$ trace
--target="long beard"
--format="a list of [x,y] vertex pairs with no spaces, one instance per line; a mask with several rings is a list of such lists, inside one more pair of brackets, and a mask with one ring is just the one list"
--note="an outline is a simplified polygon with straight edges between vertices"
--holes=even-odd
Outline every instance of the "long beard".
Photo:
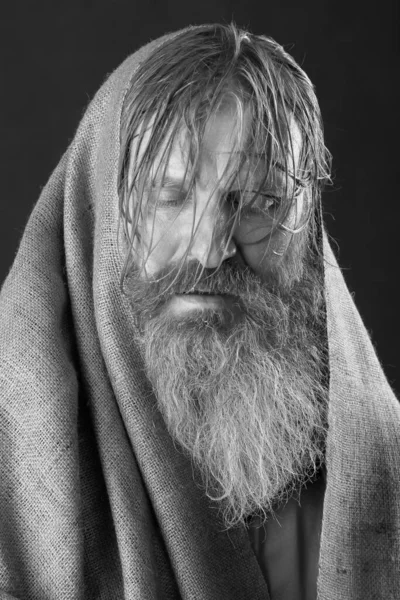
[[[156,393],[159,407],[171,436],[191,457],[208,497],[219,504],[225,526],[229,529],[253,513],[267,518],[279,504],[312,477],[323,458],[326,433],[327,391],[323,384],[324,366],[324,351],[322,315],[322,283],[313,267],[304,268],[301,280],[284,286],[276,279],[273,285],[263,283],[249,271],[223,264],[204,284],[221,293],[235,292],[242,310],[242,318],[233,324],[223,311],[201,311],[178,318],[172,318],[167,309],[169,297],[155,293],[151,303],[151,285],[146,295],[137,287],[135,298],[147,298],[135,310],[142,315],[142,331],[140,339],[144,353],[147,375]],[[176,288],[184,289],[190,279],[190,275],[176,278]]]

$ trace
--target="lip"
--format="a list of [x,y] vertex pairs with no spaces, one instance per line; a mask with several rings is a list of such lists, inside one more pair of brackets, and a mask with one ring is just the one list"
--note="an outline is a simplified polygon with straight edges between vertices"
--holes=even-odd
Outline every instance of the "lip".
[[184,300],[190,301],[192,300],[198,302],[207,302],[209,301],[214,302],[217,300],[223,301],[227,296],[216,294],[212,294],[204,292],[195,292],[197,293],[192,293],[176,294],[176,297],[181,298]]
[[219,295],[221,294],[216,294],[205,289],[197,288],[192,292],[184,292],[176,295],[208,295],[210,296]]
[[173,310],[188,310],[198,308],[198,309],[215,308],[219,308],[223,307],[232,300],[232,297],[228,296],[205,293],[176,294],[172,299],[170,305]]
[[236,297],[232,295],[223,295],[203,293],[192,293],[188,294],[175,294],[168,303],[168,309],[170,313],[178,318],[193,311],[218,311],[221,315],[224,314],[228,323],[239,321],[242,316],[242,312]]

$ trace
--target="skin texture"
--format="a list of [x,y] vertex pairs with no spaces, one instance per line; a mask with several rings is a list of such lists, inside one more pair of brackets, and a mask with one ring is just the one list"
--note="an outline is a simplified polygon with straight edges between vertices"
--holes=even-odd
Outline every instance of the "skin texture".
[[[136,255],[146,257],[142,264],[142,277],[154,278],[158,273],[177,264],[189,249],[185,259],[187,263],[195,262],[207,269],[216,268],[222,260],[232,259],[242,266],[247,266],[263,280],[268,279],[269,271],[278,269],[292,238],[292,234],[278,230],[271,236],[255,244],[256,235],[247,227],[244,219],[236,229],[227,246],[228,221],[232,216],[232,207],[228,200],[230,194],[243,186],[245,174],[236,175],[229,164],[230,155],[234,152],[237,135],[237,113],[232,102],[226,101],[207,122],[202,146],[198,173],[191,198],[186,200],[183,207],[175,205],[180,185],[185,182],[185,172],[187,161],[187,130],[183,128],[171,151],[165,174],[167,180],[171,180],[161,188],[156,211],[151,207],[151,193],[147,195],[147,210],[140,225],[140,242],[136,242]],[[203,308],[211,308],[229,300],[225,298],[197,296],[184,297],[176,295],[170,302],[169,309],[177,314]],[[297,228],[306,207],[306,195],[304,189],[294,203],[285,223],[289,228]],[[301,135],[294,121],[291,128],[293,156],[289,155],[289,164],[298,165],[301,146]],[[243,151],[250,124],[250,112],[245,110],[242,129]],[[271,184],[270,194],[279,194],[279,185],[284,177],[279,173]],[[256,189],[262,175],[261,165],[256,168],[251,190]],[[153,173],[158,169],[160,159],[153,164]],[[142,152],[146,144],[146,135],[140,152]],[[162,147],[158,155],[162,157]]]

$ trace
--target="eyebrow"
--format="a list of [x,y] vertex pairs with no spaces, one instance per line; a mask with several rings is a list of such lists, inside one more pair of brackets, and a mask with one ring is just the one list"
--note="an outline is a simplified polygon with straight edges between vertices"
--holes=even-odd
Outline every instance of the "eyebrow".
[[[279,162],[275,162],[274,165],[278,170],[286,174],[295,181],[296,185],[303,188],[307,187],[308,183],[308,181],[303,179],[303,180],[296,178],[292,173],[288,172],[284,165],[283,164]],[[256,152],[252,155],[265,160],[267,156],[265,152]],[[233,154],[244,154],[241,152],[236,152]]]
[[174,177],[167,175],[163,177],[158,176],[154,177],[151,181],[151,184],[161,184],[162,187],[168,187],[168,186],[181,188],[184,189],[185,187],[185,183],[186,183],[184,179],[179,177]]
[[[293,174],[288,171],[287,170],[283,164],[278,161],[274,163],[274,167],[275,167],[280,171],[286,174],[294,180],[297,186],[302,187],[302,188],[307,187],[307,181],[296,178]],[[257,151],[254,155],[259,158],[261,158],[265,160],[267,156],[265,152],[257,153]]]
[[156,176],[151,178],[151,184],[160,184],[163,186],[176,186],[181,188],[185,186],[186,180],[182,178],[178,177],[174,177],[167,175],[161,176],[163,175],[157,174]]
[[297,186],[302,187],[302,188],[307,187],[307,183],[305,180],[301,180],[293,176],[293,174],[287,171],[283,165],[279,163],[275,163],[275,167],[282,172],[286,174],[294,180]]
[[[151,179],[151,185],[160,184],[164,187],[169,187],[167,186],[176,187],[181,189],[185,189],[185,180],[179,177],[173,177],[169,175],[162,176],[158,175]],[[288,176],[294,180],[297,186],[303,188],[307,187],[307,183],[296,178],[292,174],[288,173]],[[286,174],[286,170],[283,165],[275,162],[275,167],[280,171]]]
[[[184,189],[186,178],[185,180],[179,177],[173,177],[167,174],[165,169],[162,176],[158,170],[155,176],[151,178],[151,184],[153,185],[158,183],[164,186],[176,186]],[[280,172],[285,174],[295,182],[296,187],[305,188],[308,186],[309,182],[308,178],[304,179],[300,179],[296,177],[289,171],[285,167],[281,162],[276,161],[273,166]],[[261,159],[266,160],[267,156],[266,152],[256,152],[252,155]],[[243,150],[238,152],[234,152],[233,154],[243,154]]]

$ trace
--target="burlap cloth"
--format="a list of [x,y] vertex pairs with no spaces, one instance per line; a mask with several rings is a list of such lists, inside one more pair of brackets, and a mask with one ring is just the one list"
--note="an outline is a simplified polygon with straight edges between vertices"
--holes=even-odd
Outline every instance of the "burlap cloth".
[[[75,137],[46,186],[29,219],[14,264],[2,288],[0,303],[1,467],[0,486],[0,597],[24,600],[132,599],[267,600],[268,592],[244,526],[224,532],[216,511],[193,481],[191,464],[173,445],[142,375],[142,364],[132,341],[134,328],[128,302],[118,290],[122,259],[117,236],[118,213],[117,176],[121,103],[136,66],[155,44],[163,43],[158,39],[127,59],[106,81],[86,111]],[[327,316],[329,339],[330,390],[329,437],[327,447],[327,478],[320,559],[319,590],[321,600],[386,599],[400,598],[400,407],[385,378],[369,338],[324,234]]]

